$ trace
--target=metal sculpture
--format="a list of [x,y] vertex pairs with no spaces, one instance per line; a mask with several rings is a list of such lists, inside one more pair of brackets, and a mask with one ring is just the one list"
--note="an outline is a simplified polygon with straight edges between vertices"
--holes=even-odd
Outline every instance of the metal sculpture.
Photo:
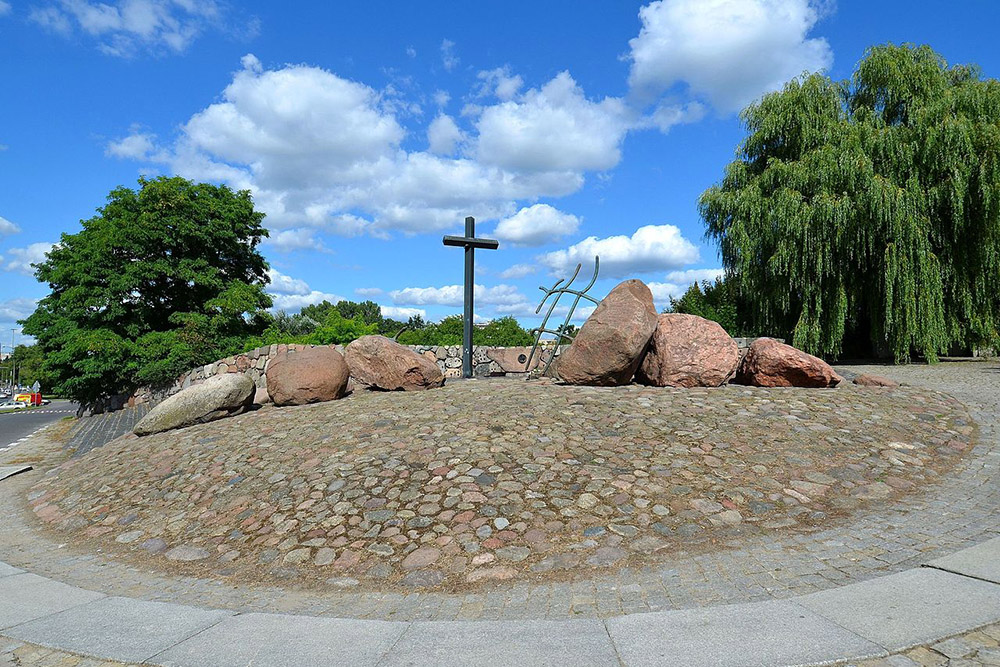
[[[563,279],[558,280],[551,288],[538,287],[545,295],[534,312],[539,313],[549,297],[555,295],[543,319],[540,327],[531,330],[535,335],[534,343],[526,364],[524,368],[529,369],[533,358],[540,345],[540,339],[543,333],[556,335],[556,341],[548,360],[543,363],[546,369],[556,356],[563,339],[572,339],[566,332],[575,310],[581,299],[586,299],[596,305],[599,301],[586,294],[596,282],[599,271],[599,256],[595,256],[595,266],[593,275],[589,282],[583,289],[575,290],[571,288],[582,267],[582,263],[578,264],[570,279],[563,285]],[[569,294],[575,296],[563,323],[555,330],[547,328],[548,320],[564,294]]]

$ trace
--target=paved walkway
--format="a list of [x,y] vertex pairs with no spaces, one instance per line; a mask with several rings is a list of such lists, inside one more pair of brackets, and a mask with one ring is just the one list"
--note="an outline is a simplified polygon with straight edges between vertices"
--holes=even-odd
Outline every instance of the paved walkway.
[[[844,578],[855,584],[808,579],[823,559],[812,556],[808,568],[782,574],[781,567],[761,570],[790,585],[769,590],[762,587],[742,599],[765,601],[719,605],[725,596],[685,600],[673,610],[644,613],[641,606],[601,614],[600,604],[570,605],[568,614],[524,613],[531,605],[517,604],[518,590],[500,590],[472,597],[480,613],[472,617],[490,623],[441,619],[446,595],[355,596],[353,601],[368,609],[353,609],[355,619],[335,612],[352,596],[335,599],[324,607],[315,606],[325,595],[284,591],[292,604],[281,604],[278,590],[254,593],[256,603],[248,605],[242,587],[231,587],[235,595],[222,595],[223,586],[196,577],[170,578],[115,564],[97,555],[54,552],[52,543],[34,549],[21,528],[0,527],[0,558],[81,588],[6,567],[0,570],[0,633],[18,640],[121,661],[152,662],[153,664],[468,664],[472,662],[543,664],[797,664],[874,658],[1000,620],[1000,531],[997,500],[999,374],[994,364],[936,367],[878,368],[905,381],[925,383],[952,392],[970,407],[981,426],[980,442],[952,479],[929,492],[920,502],[881,516],[862,517],[838,534],[823,532],[792,544],[791,563],[821,544],[835,549],[881,538],[878,553],[887,557]],[[703,565],[721,558],[739,572],[741,565],[733,553],[759,561],[760,545],[683,560]],[[695,577],[694,590],[709,590],[718,571],[725,587],[733,579],[716,569]],[[585,598],[593,588],[619,591],[616,580],[585,582],[578,595]],[[769,564],[787,565],[783,542],[772,546]],[[465,600],[460,597],[443,618],[461,618]],[[312,618],[271,613],[290,607]],[[806,580],[806,594],[797,594],[795,580]],[[908,554],[900,560],[891,555],[899,549]],[[927,551],[913,546],[940,543]]]

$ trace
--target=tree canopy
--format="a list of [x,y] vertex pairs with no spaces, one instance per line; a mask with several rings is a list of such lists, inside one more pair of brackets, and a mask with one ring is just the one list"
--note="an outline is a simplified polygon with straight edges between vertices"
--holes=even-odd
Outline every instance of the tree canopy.
[[254,210],[249,191],[234,192],[226,187],[163,177],[139,180],[138,191],[121,186],[109,194],[108,203],[75,234],[65,234],[42,263],[36,265],[36,277],[50,286],[51,292],[40,301],[35,312],[22,322],[24,334],[34,336],[45,355],[44,369],[56,381],[56,390],[82,402],[133,390],[136,386],[170,381],[188,369],[239,350],[248,336],[261,332],[270,319],[264,310],[272,305],[265,291],[267,263],[256,247],[268,232],[262,227],[263,214]]
[[731,336],[748,336],[748,328],[741,318],[732,281],[718,279],[714,282],[706,281],[693,283],[680,298],[670,297],[670,303],[665,312],[669,312],[694,315],[719,323]]
[[699,206],[710,236],[718,241],[724,265],[757,330],[791,337],[796,346],[816,354],[838,355],[846,339],[868,338],[871,351],[903,361],[917,352],[931,361],[950,347],[997,343],[1000,318],[1000,82],[982,78],[976,66],[950,66],[928,46],[887,45],[870,48],[849,81],[836,82],[821,74],[805,75],[746,109],[742,115],[748,134],[720,184],[703,193]]

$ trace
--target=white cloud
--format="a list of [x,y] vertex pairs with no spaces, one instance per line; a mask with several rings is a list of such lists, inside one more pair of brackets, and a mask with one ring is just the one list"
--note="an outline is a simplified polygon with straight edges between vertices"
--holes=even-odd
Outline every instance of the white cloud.
[[0,0],[0,16],[3,16],[11,11],[11,5],[7,2],[3,0]]
[[410,318],[416,316],[426,319],[427,315],[425,309],[380,305],[382,317],[405,322]]
[[657,0],[641,8],[639,14],[642,24],[641,33],[630,41],[632,64],[628,83],[640,98],[653,98],[683,81],[694,96],[705,99],[721,112],[737,111],[766,92],[779,89],[788,80],[804,72],[830,68],[834,57],[826,39],[807,37],[822,15],[824,5],[816,0]]
[[501,279],[519,279],[533,274],[537,272],[537,267],[532,265],[524,264],[516,264],[501,272],[499,275]]
[[416,49],[412,46],[408,46],[405,50],[406,55],[411,58],[415,58],[417,54],[417,53]]
[[487,71],[480,71],[476,77],[483,81],[480,95],[493,95],[503,101],[508,101],[516,95],[523,85],[523,78],[519,75],[512,75],[508,66]]
[[133,129],[132,133],[122,139],[109,143],[106,149],[106,155],[137,160],[143,160],[148,159],[155,149],[155,135],[150,133],[146,133]]
[[536,204],[519,210],[516,214],[500,221],[493,233],[500,240],[519,246],[537,246],[556,241],[577,231],[581,220],[577,216],[560,211],[547,204]]
[[605,170],[615,166],[621,158],[620,145],[629,126],[627,109],[621,99],[607,98],[599,102],[590,101],[569,73],[563,71],[539,89],[531,89],[518,99],[484,108],[477,123],[479,133],[476,155],[482,163],[514,170],[561,171]]
[[33,8],[29,15],[29,19],[48,29],[61,34],[71,34],[75,28],[98,40],[98,48],[108,55],[131,56],[141,49],[179,53],[184,51],[193,40],[207,28],[218,24],[221,17],[221,6],[214,0],[112,0],[108,2],[92,2],[88,0],[59,0],[56,4]]
[[270,282],[268,286],[268,291],[279,294],[294,295],[308,295],[311,291],[308,284],[304,281],[300,279],[293,278],[270,268],[267,272]]
[[353,291],[359,296],[366,297],[375,297],[380,296],[384,294],[383,290],[379,288],[357,288]]
[[306,306],[320,303],[324,300],[334,304],[344,299],[339,295],[313,290],[306,294],[271,294],[273,302],[272,311],[284,310],[285,312],[292,313],[297,312]]
[[15,234],[21,231],[17,225],[10,221],[0,216],[0,239],[4,236]]
[[[464,304],[464,285],[451,285],[442,287],[430,287],[420,288],[412,287],[391,291],[390,296],[395,304],[418,305],[435,305],[458,306]],[[516,287],[503,284],[488,288],[477,283],[474,289],[474,299],[477,304],[488,305],[510,305],[524,302],[525,298]]]
[[689,269],[681,271],[671,271],[666,276],[667,281],[674,283],[679,283],[689,287],[690,283],[707,281],[712,282],[724,275],[725,270],[721,268],[712,268],[710,269]]
[[446,91],[442,90],[436,90],[433,96],[433,100],[438,107],[442,107],[446,106],[449,102],[451,98],[450,94]]
[[647,285],[651,290],[655,303],[659,306],[666,306],[671,298],[679,298],[689,288],[690,284],[680,284],[668,282],[648,282]]
[[11,248],[8,250],[9,254],[9,258],[3,268],[4,270],[17,272],[27,275],[34,275],[34,269],[31,264],[44,262],[46,253],[50,251],[55,245],[51,243],[40,242],[31,244],[24,248]]
[[313,230],[302,228],[298,228],[280,231],[271,234],[269,238],[263,242],[281,252],[289,252],[297,250],[325,250],[323,243],[314,234]]
[[37,300],[29,298],[16,298],[9,300],[0,302],[0,321],[11,322],[24,319],[33,313],[37,305]]
[[452,71],[460,62],[459,57],[454,54],[454,50],[455,42],[444,38],[440,47],[440,51],[442,60],[442,64],[447,71]]
[[450,157],[425,152],[408,152],[401,147],[405,132],[380,92],[317,67],[296,64],[268,71],[253,55],[247,55],[220,100],[194,115],[181,126],[178,138],[170,144],[149,146],[153,136],[138,129],[108,146],[108,152],[168,166],[167,170],[190,179],[223,182],[237,189],[251,189],[257,208],[267,214],[266,225],[277,232],[269,243],[276,247],[298,247],[312,242],[301,231],[279,237],[280,230],[311,229],[349,236],[364,234],[385,238],[392,232],[425,233],[454,229],[472,211],[481,222],[509,217],[519,209],[519,203],[569,195],[582,187],[587,171],[612,167],[620,158],[618,146],[625,131],[625,120],[619,117],[620,100],[590,102],[568,74],[559,75],[539,90],[530,90],[514,100],[480,109],[481,116],[470,121],[482,134],[461,138],[444,120],[436,123],[432,149],[469,150]]
[[427,133],[430,152],[445,156],[454,154],[458,143],[462,141],[463,135],[452,117],[445,114],[439,114],[429,125]]
[[578,262],[584,265],[584,274],[593,263],[595,255],[600,257],[600,277],[624,277],[661,270],[672,270],[697,261],[699,256],[696,246],[682,236],[681,231],[674,225],[650,225],[638,228],[632,236],[613,236],[605,238],[589,237],[565,250],[551,252],[538,257],[539,261],[560,275],[570,273]]

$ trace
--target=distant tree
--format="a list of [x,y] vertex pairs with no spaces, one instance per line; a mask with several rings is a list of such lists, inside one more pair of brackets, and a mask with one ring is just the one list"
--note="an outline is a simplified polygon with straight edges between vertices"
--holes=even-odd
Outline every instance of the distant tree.
[[378,304],[370,300],[358,303],[344,300],[340,300],[335,307],[345,319],[354,319],[359,316],[366,324],[379,324],[382,320],[381,308]]
[[31,387],[37,380],[43,393],[51,393],[56,383],[54,379],[44,368],[44,354],[40,346],[36,345],[17,345],[11,355],[2,363],[3,373],[1,377],[9,379],[9,375],[12,365],[16,370],[16,374],[20,384]]
[[365,323],[360,313],[353,319],[344,318],[338,309],[334,308],[330,310],[322,324],[304,339],[308,344],[323,345],[338,344],[345,345],[358,338],[365,335],[373,335],[377,333],[377,325]]
[[262,227],[263,214],[254,210],[249,191],[234,192],[226,187],[163,177],[139,180],[139,190],[120,187],[109,193],[108,203],[75,234],[63,234],[60,241],[36,267],[35,276],[52,290],[23,323],[24,333],[35,337],[44,356],[43,369],[54,380],[56,391],[83,402],[130,391],[140,384],[167,382],[185,370],[239,350],[247,337],[261,333],[270,320],[265,311],[272,303],[265,292],[267,263],[256,248],[268,232]]
[[1000,308],[1000,81],[982,78],[976,66],[951,66],[929,47],[887,45],[870,48],[849,81],[835,82],[820,73],[802,77],[744,110],[742,118],[749,132],[720,184],[704,192],[699,207],[738,293],[748,305],[747,315],[758,329],[777,335],[790,335],[796,346],[816,354],[838,355],[846,339],[868,339],[872,351],[903,361],[916,352],[931,360],[952,345],[970,346],[997,343]]
[[663,312],[670,312],[695,315],[717,322],[732,336],[748,335],[747,328],[739,319],[737,299],[731,283],[720,278],[714,282],[704,281],[700,284],[695,281],[679,299],[670,298],[670,305]]
[[517,320],[512,315],[491,320],[485,327],[474,329],[473,336],[474,344],[480,345],[501,346],[507,347],[531,345],[535,338],[520,326]]

